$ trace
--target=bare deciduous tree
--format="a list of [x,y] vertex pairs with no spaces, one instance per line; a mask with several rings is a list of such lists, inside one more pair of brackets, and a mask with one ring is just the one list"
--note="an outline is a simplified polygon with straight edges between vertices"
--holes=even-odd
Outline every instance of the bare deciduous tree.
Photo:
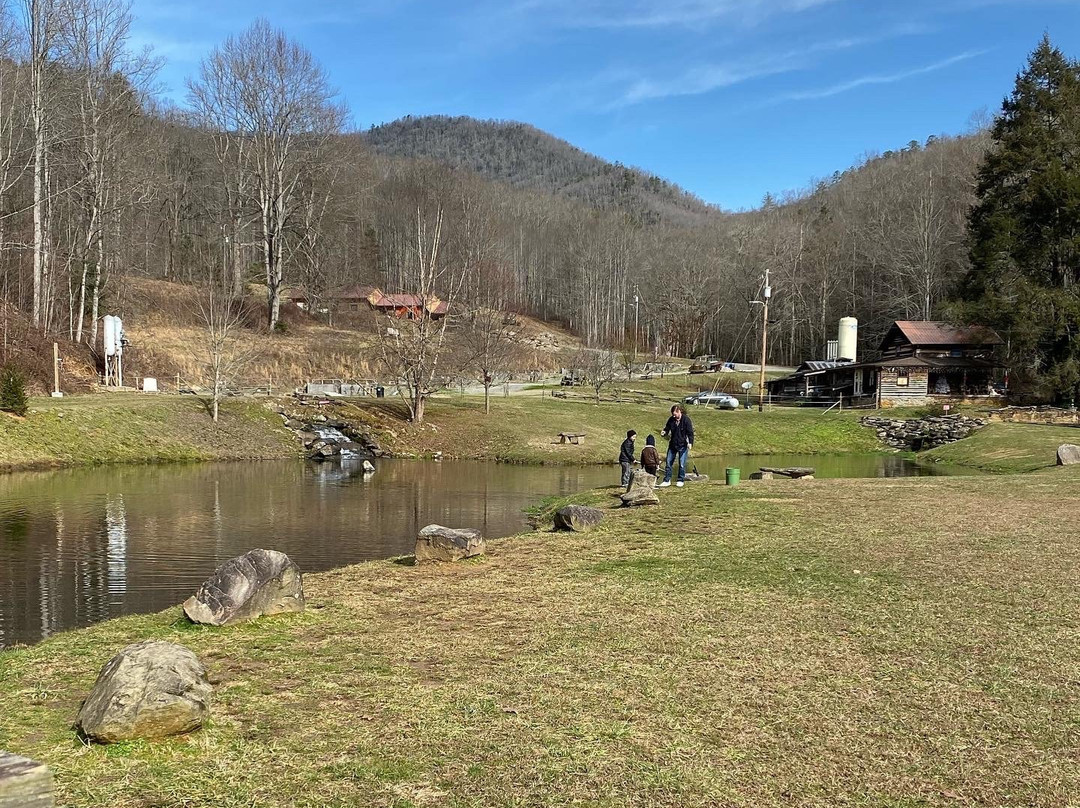
[[212,129],[222,145],[218,152],[237,167],[239,174],[235,192],[247,195],[258,216],[262,258],[268,292],[267,323],[272,330],[278,322],[288,226],[297,209],[297,190],[309,166],[319,161],[322,150],[344,124],[345,110],[337,101],[326,74],[309,51],[261,18],[242,34],[229,38],[202,62],[199,79],[189,83],[189,99],[199,118]]
[[230,384],[235,384],[238,376],[248,364],[256,358],[258,352],[251,344],[245,345],[239,337],[244,325],[243,301],[233,297],[228,289],[212,278],[198,300],[197,316],[202,326],[201,365],[210,390],[208,409],[215,424],[219,418],[219,405]]

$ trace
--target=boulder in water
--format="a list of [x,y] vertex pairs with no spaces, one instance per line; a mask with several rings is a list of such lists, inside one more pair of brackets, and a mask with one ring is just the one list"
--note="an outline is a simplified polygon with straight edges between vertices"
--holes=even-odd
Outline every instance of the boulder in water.
[[1063,444],[1058,447],[1057,454],[1057,466],[1067,465],[1080,464],[1080,446],[1072,444]]
[[111,743],[134,739],[157,739],[192,731],[202,726],[208,713],[211,688],[204,668],[194,653],[181,645],[160,641],[143,641],[124,648],[103,667],[89,695],[80,708],[75,727],[83,736],[102,743]]
[[415,547],[415,559],[418,564],[430,562],[452,562],[484,554],[486,550],[485,541],[479,531],[470,528],[458,529],[435,525],[429,525],[422,529],[418,535]]
[[605,518],[602,510],[595,508],[577,505],[568,505],[558,510],[554,515],[554,526],[556,530],[562,530],[578,532],[585,532],[598,524]]
[[362,467],[363,473],[367,474],[374,473],[376,469],[374,465],[370,461],[365,459],[363,462]]
[[305,603],[301,572],[286,554],[272,550],[256,549],[223,563],[194,595],[183,604],[184,612],[192,622],[214,625],[225,625],[249,620],[264,615],[303,611]]

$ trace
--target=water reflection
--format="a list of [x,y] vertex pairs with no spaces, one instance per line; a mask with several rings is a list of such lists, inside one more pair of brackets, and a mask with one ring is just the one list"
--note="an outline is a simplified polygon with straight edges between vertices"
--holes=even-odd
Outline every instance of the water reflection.
[[[157,610],[183,601],[222,561],[257,546],[284,550],[307,572],[411,552],[417,530],[429,523],[477,527],[490,537],[509,535],[524,527],[523,509],[540,498],[616,483],[619,471],[612,467],[532,467],[448,461],[440,463],[383,461],[374,475],[364,475],[360,460],[317,465],[292,462],[119,467],[0,475],[0,646],[34,641],[59,631],[123,614]],[[700,471],[722,480],[724,466],[737,465],[747,474],[761,465],[815,465],[819,476],[904,476],[925,471],[898,458],[885,456],[839,457],[770,456],[697,459]]]
[[476,527],[493,538],[519,531],[525,524],[523,509],[543,496],[567,493],[612,482],[608,468],[536,468],[474,463],[415,463],[386,461],[374,475],[365,475],[359,462],[317,464],[280,463],[123,467],[0,475],[0,646],[34,641],[59,631],[123,614],[156,610],[183,601],[220,562],[255,546],[265,546],[286,551],[304,570],[313,571],[410,552],[418,529],[431,522]]

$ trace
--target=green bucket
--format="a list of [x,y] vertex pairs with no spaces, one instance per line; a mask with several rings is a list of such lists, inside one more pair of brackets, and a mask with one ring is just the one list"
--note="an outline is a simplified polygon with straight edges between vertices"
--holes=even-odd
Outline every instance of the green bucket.
[[741,470],[737,467],[729,467],[725,469],[726,483],[729,486],[735,486],[739,484],[741,476]]

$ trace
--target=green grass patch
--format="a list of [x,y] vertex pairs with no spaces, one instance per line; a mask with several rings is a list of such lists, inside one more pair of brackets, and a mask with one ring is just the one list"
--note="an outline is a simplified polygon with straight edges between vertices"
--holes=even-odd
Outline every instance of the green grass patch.
[[170,462],[235,459],[258,459],[294,456],[299,448],[295,438],[282,427],[280,418],[257,401],[224,401],[219,422],[214,424],[202,403],[195,398],[125,394],[102,394],[49,399],[33,399],[26,418],[0,417],[0,469],[36,468],[123,463]]
[[1080,443],[1080,429],[1036,424],[992,423],[963,440],[920,454],[919,459],[974,468],[992,473],[1013,473],[1028,472],[1056,465],[1056,452],[1061,443]]

